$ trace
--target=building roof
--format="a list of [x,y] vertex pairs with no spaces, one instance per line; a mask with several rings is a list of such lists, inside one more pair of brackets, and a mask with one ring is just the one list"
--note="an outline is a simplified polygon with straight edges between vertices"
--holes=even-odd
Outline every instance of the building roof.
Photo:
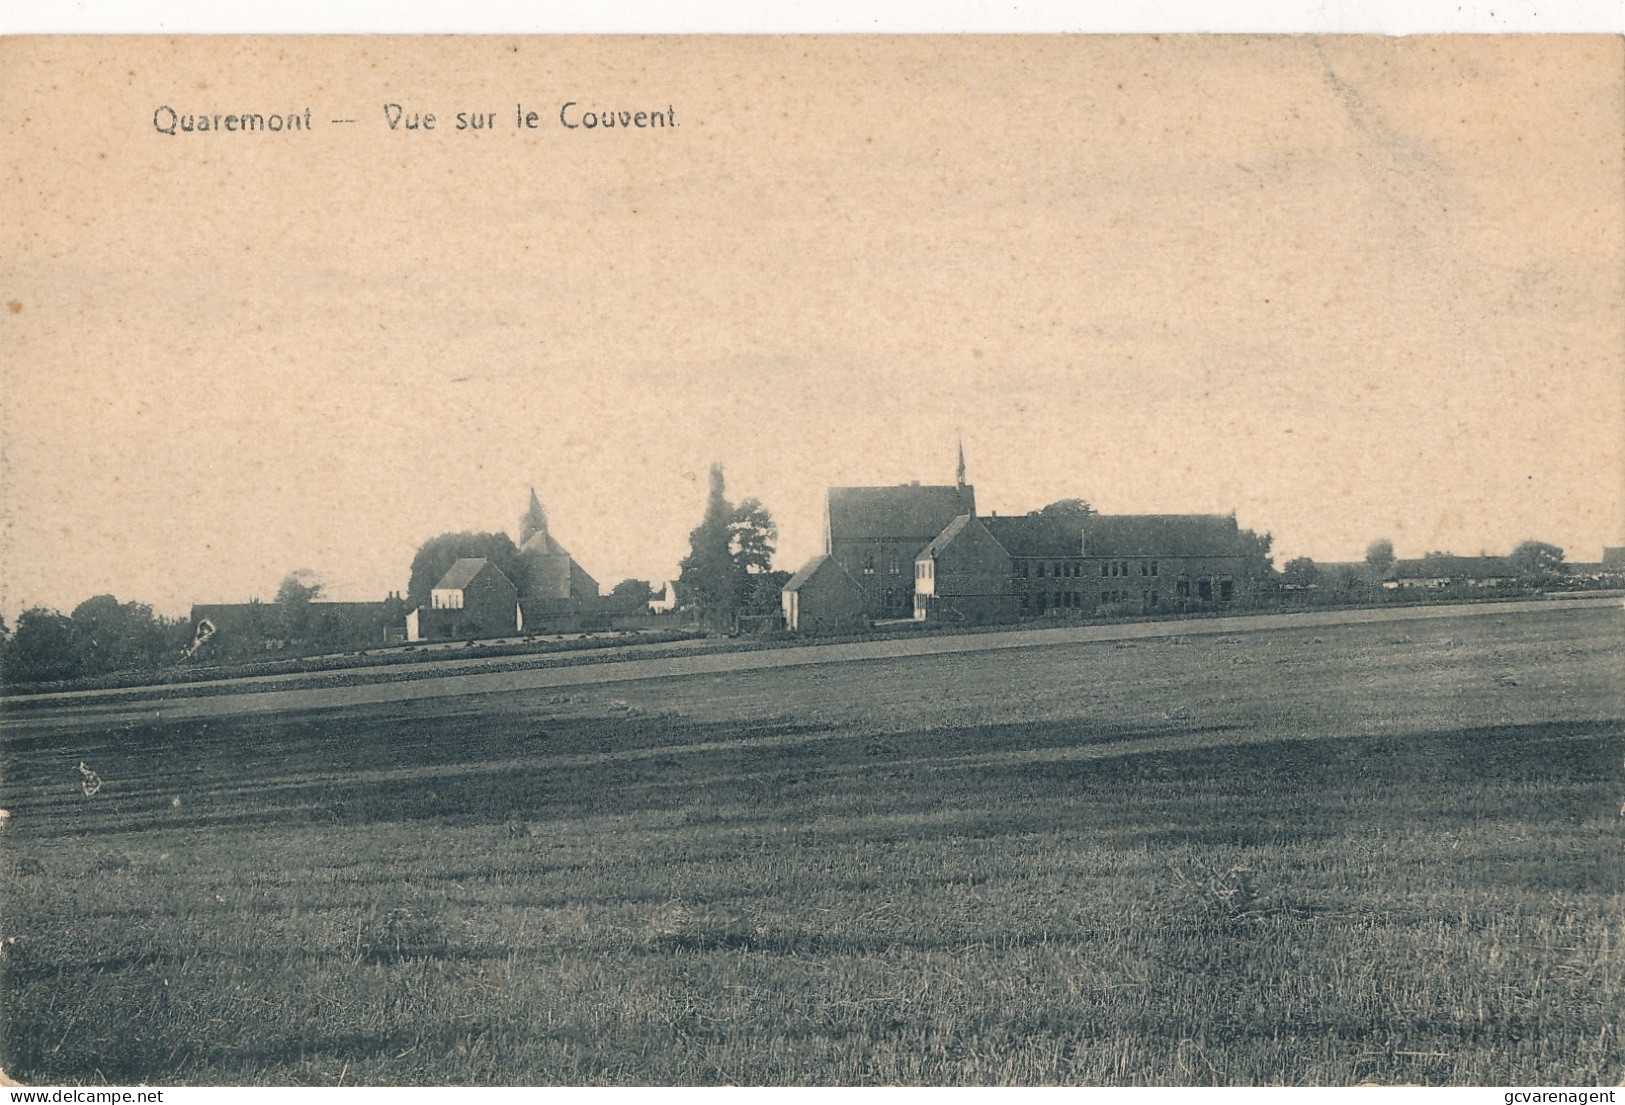
[[831,487],[827,493],[829,535],[832,542],[861,540],[911,539],[923,546],[960,515],[974,513],[974,489],[968,486],[926,486],[908,484],[882,487]]
[[916,559],[922,559],[934,557],[946,546],[954,540],[960,533],[964,531],[973,519],[972,515],[965,514],[955,518],[928,544],[921,550]]
[[1244,554],[1236,516],[1213,514],[1165,514],[1161,515],[1095,515],[1087,519],[1082,529],[1082,554],[1091,557],[1163,556],[1168,557],[1239,556]]
[[459,558],[434,586],[433,590],[461,590],[467,587],[479,573],[490,562],[485,558]]
[[856,587],[860,586],[857,582],[840,564],[827,554],[820,554],[813,557],[784,584],[782,591],[797,591],[828,565],[845,577]]
[[1082,547],[1081,528],[1078,519],[1045,514],[1029,514],[1012,516],[993,516],[981,520],[991,534],[1012,557],[1022,558],[1045,557],[1074,557],[1079,555]]
[[529,555],[545,555],[569,557],[570,555],[551,535],[546,529],[533,532],[520,547],[521,553]]
[[1397,560],[1388,574],[1389,578],[1466,578],[1481,579],[1510,577],[1518,574],[1506,557],[1493,556],[1466,556],[1442,555],[1413,559]]
[[548,526],[548,518],[534,488],[532,488],[527,509],[520,522],[520,543],[522,547],[538,532],[546,533]]

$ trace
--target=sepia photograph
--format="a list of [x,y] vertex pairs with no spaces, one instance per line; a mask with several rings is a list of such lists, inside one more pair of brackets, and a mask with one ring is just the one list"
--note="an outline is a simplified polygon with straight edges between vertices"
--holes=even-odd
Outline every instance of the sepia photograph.
[[1620,1086],[1625,1071],[1625,133],[1625,39],[1611,35],[0,36],[0,1079],[15,1086]]

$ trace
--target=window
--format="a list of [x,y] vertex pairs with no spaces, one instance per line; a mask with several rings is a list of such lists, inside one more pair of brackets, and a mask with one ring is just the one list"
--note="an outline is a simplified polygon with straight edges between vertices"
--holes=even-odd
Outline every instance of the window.
[[1233,593],[1233,583],[1230,579],[1220,581],[1220,600],[1226,602],[1231,601]]
[[1158,576],[1158,561],[1152,560],[1150,563],[1150,574],[1153,578]]
[[872,549],[865,552],[862,564],[862,570],[864,575],[873,575],[875,572],[875,557]]
[[1102,577],[1107,577],[1109,573],[1109,565],[1103,561],[1100,567],[1100,573]]
[[1181,598],[1188,598],[1190,594],[1190,581],[1182,579],[1176,582],[1176,595]]
[[1212,579],[1204,578],[1198,581],[1198,594],[1200,599],[1204,601],[1210,601],[1212,598]]
[[1154,590],[1150,592],[1149,601],[1150,606],[1155,607],[1158,605],[1158,592]]
[[1043,578],[1045,576],[1046,566],[1044,562],[1041,561],[1037,563],[1037,569],[1036,573],[1039,578]]
[[1020,594],[1020,599],[1019,604],[1022,609],[1028,609],[1030,605],[1030,595],[1024,591]]

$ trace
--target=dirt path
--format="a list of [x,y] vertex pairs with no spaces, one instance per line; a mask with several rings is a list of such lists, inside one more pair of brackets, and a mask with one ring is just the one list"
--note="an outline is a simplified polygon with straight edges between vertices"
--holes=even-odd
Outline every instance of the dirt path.
[[1245,633],[1360,624],[1511,615],[1559,617],[1621,604],[1614,597],[1563,601],[1534,601],[1327,611],[1021,630],[1002,632],[856,642],[741,652],[673,656],[525,670],[423,676],[412,680],[305,689],[271,689],[205,697],[165,699],[166,688],[154,688],[151,698],[100,705],[82,701],[4,718],[7,728],[30,728],[101,721],[201,718],[423,700],[452,696],[486,694],[815,665],[1101,642]]

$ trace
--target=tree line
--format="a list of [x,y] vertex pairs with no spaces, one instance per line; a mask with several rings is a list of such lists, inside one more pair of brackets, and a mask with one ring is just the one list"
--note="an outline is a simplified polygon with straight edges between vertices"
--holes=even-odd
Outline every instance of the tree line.
[[[274,604],[248,603],[236,639],[210,642],[188,619],[159,617],[149,605],[100,594],[77,605],[69,615],[38,606],[23,611],[12,628],[0,617],[0,682],[16,686],[153,670],[199,658],[216,663],[262,656],[268,641],[299,651],[329,651],[381,643],[383,624],[403,624],[408,610],[428,602],[430,589],[460,557],[485,557],[516,582],[525,575],[521,550],[506,533],[444,533],[421,544],[411,563],[407,592],[379,603],[375,617],[348,616],[321,602],[323,583],[307,569],[290,573],[279,585]],[[675,583],[678,602],[706,629],[731,632],[751,623],[770,625],[780,609],[780,593],[791,573],[773,568],[778,532],[769,510],[755,497],[729,500],[722,465],[713,464],[704,514],[693,531]],[[1308,557],[1294,557],[1277,572],[1271,555],[1272,535],[1246,530],[1241,533],[1249,582],[1259,601],[1371,602],[1392,594],[1384,586],[1397,562],[1391,540],[1372,541],[1359,564],[1320,565]],[[1567,571],[1562,548],[1532,539],[1519,544],[1505,560],[1515,589],[1536,589],[1563,584]],[[597,612],[608,616],[642,614],[655,591],[648,581],[628,578],[616,584],[598,603]],[[1094,512],[1087,501],[1068,498],[1033,513],[1072,523]],[[1457,558],[1435,551],[1421,558],[1445,564]]]

